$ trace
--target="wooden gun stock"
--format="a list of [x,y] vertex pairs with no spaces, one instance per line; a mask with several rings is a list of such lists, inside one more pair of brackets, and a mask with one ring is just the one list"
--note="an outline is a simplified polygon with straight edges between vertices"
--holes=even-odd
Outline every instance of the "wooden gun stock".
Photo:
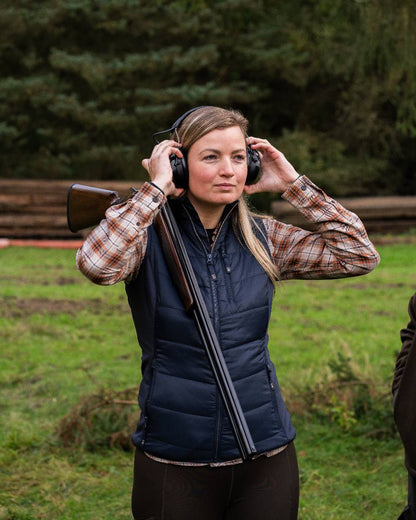
[[69,187],[67,195],[67,221],[69,229],[75,233],[81,230],[97,225],[105,216],[105,212],[111,205],[119,203],[123,200],[116,191],[98,188],[75,183]]

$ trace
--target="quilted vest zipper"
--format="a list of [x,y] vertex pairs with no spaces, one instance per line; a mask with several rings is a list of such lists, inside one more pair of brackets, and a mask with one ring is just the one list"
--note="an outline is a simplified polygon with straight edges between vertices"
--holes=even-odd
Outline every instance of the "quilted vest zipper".
[[[198,239],[206,253],[206,260],[208,272],[210,280],[210,284],[213,307],[214,330],[219,341],[219,309],[217,285],[217,277],[213,259],[213,253],[216,247],[217,242],[225,224],[234,208],[234,205],[225,216],[221,224],[211,249],[201,238],[198,233],[192,218],[187,210],[185,209],[187,213],[195,235]],[[214,460],[217,461],[219,452],[219,443],[221,435],[221,426],[224,412],[223,409],[223,404],[218,391],[217,393],[217,415],[215,441],[215,445]]]
[[[214,267],[212,253],[208,253],[207,258],[207,264],[208,270],[210,277],[210,282],[213,305],[214,324],[214,330],[218,338],[219,328],[219,314],[218,303],[217,284],[216,286],[217,278]],[[214,460],[218,461],[219,444],[221,429],[221,425],[223,412],[222,410],[223,404],[220,397],[219,392],[217,392],[217,419],[216,424],[215,445]]]

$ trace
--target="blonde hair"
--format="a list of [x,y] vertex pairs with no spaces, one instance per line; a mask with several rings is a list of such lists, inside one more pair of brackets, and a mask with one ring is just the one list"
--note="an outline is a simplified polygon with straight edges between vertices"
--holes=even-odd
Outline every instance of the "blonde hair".
[[[241,113],[235,110],[211,106],[207,106],[200,108],[189,114],[175,131],[174,136],[182,143],[182,150],[186,153],[194,143],[208,133],[216,129],[221,129],[235,126],[239,126],[244,136],[247,135],[248,121]],[[263,235],[265,234],[255,219],[258,215],[249,210],[248,206],[243,196],[239,198],[238,211],[233,213],[233,227],[238,237],[240,237],[267,274],[274,286],[278,276],[277,269],[272,260],[269,252],[266,247],[256,235],[253,228],[255,228]],[[268,237],[264,237],[266,241]]]

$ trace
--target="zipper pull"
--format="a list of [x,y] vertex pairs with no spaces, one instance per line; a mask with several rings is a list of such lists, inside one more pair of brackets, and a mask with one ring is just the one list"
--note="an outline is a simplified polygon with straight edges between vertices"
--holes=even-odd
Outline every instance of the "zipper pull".
[[[207,255],[207,265],[212,266],[213,264],[212,255],[213,254],[209,253]],[[213,272],[211,272],[211,278],[215,281],[217,278],[215,273]]]
[[221,249],[221,254],[223,258],[225,266],[225,267],[227,274],[231,274],[231,268],[228,264],[228,257],[226,253],[224,248]]

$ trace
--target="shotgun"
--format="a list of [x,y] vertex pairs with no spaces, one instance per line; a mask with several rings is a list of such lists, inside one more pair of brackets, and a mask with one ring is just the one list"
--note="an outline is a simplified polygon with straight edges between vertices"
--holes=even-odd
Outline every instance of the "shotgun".
[[[186,312],[192,315],[210,364],[216,384],[228,415],[230,422],[241,456],[244,461],[252,459],[257,452],[247,424],[220,346],[214,330],[201,292],[174,216],[168,202],[160,210],[155,220],[155,227],[170,274],[184,304]],[[96,225],[104,218],[106,209],[112,205],[121,203],[137,191],[132,188],[128,197],[120,198],[117,192],[78,184],[74,184],[68,189],[67,206],[67,217],[69,229],[74,232]]]

